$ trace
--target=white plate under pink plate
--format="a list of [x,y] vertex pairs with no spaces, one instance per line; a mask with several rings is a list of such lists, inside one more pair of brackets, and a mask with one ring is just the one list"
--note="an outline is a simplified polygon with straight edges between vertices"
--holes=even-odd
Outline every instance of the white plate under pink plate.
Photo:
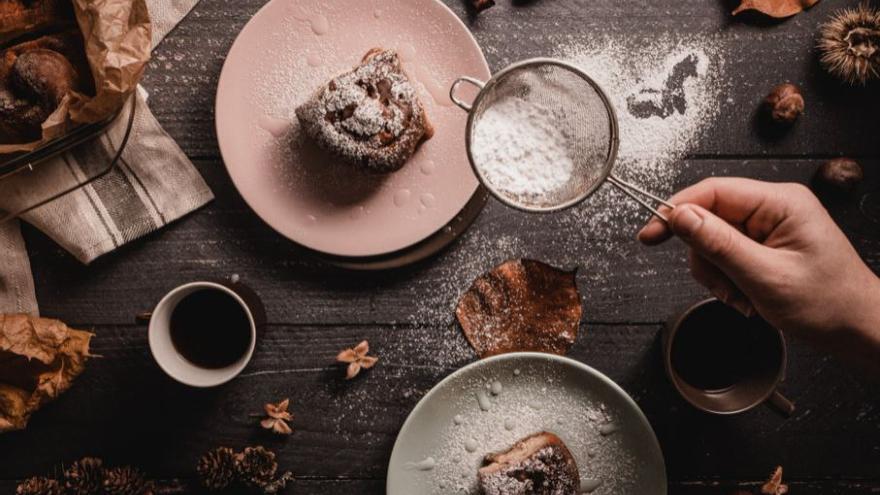
[[[220,79],[216,104],[216,125],[220,149],[231,178],[246,201],[264,221],[286,237],[309,248],[332,255],[358,257],[380,255],[404,249],[430,236],[454,218],[477,190],[478,183],[469,166],[464,144],[466,114],[449,102],[448,87],[461,74],[487,80],[490,72],[479,46],[457,16],[438,0],[272,0],[247,23],[229,52]],[[399,172],[383,176],[368,175],[341,163],[315,147],[300,131],[293,110],[333,77],[354,67],[368,50],[375,47],[397,49],[407,73],[414,79],[436,133]]]

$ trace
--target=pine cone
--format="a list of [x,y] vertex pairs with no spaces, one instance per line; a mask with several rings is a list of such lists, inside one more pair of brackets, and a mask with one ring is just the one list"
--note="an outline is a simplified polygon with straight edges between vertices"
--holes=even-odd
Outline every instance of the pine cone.
[[247,486],[253,488],[263,488],[273,483],[275,473],[278,467],[275,458],[275,454],[261,446],[247,447],[240,453],[235,455],[235,468],[238,480]]
[[291,472],[285,472],[282,476],[261,487],[265,494],[275,494],[280,492],[286,487],[287,483],[293,480],[295,478]]
[[235,453],[231,448],[225,447],[218,447],[208,452],[202,456],[197,465],[197,470],[202,485],[209,490],[222,490],[228,487],[234,480],[236,476],[235,459]]
[[98,458],[86,457],[73,463],[64,473],[64,483],[67,493],[74,495],[93,495],[99,493],[102,488],[104,471],[102,460]]
[[126,466],[106,469],[103,482],[104,492],[107,495],[143,495],[147,490],[148,485],[142,473],[136,468]]
[[60,484],[56,480],[43,477],[33,477],[26,480],[17,486],[16,495],[62,495],[63,491]]

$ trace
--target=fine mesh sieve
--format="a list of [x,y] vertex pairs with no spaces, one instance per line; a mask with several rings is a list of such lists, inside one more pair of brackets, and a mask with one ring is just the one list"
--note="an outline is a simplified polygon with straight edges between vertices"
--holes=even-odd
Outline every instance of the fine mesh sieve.
[[[619,140],[617,119],[612,105],[605,93],[586,73],[571,64],[553,59],[539,58],[519,62],[497,73],[486,83],[469,77],[459,77],[450,88],[450,97],[455,104],[469,113],[466,131],[466,144],[469,160],[480,182],[499,200],[512,207],[531,212],[552,212],[576,205],[592,194],[607,180],[662,220],[667,220],[645,197],[673,209],[673,205],[635,185],[619,179],[611,173],[617,155]],[[470,105],[455,95],[463,82],[480,88]]]

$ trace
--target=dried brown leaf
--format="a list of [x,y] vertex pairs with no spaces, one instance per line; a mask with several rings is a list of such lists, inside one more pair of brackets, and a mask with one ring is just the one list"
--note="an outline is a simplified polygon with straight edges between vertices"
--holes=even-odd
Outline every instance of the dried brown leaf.
[[92,334],[87,332],[72,329],[60,321],[19,314],[2,314],[0,318],[0,432],[23,429],[32,413],[68,389],[74,380],[84,369],[89,353],[89,344]]
[[481,358],[509,352],[534,351],[564,355],[575,341],[582,312],[580,297],[576,286],[575,271],[567,272],[538,261],[524,259],[506,261],[489,272],[477,278],[460,299],[456,311],[458,321],[467,339]]
[[735,15],[748,10],[754,10],[775,18],[783,18],[792,16],[816,4],[820,0],[742,0],[740,4],[731,14]]

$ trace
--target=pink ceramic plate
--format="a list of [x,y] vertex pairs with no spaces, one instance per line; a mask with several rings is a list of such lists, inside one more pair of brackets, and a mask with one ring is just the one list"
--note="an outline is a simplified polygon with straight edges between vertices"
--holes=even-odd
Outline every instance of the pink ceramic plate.
[[[454,79],[462,74],[485,80],[490,76],[488,66],[476,41],[455,14],[437,0],[399,0],[392,3],[382,0],[272,0],[246,25],[229,52],[219,82],[216,105],[216,125],[220,149],[233,182],[247,202],[263,220],[286,237],[313,250],[337,256],[360,257],[380,255],[398,251],[426,239],[453,219],[476,192],[478,183],[469,166],[464,146],[466,114],[450,103],[448,89]],[[397,49],[407,72],[414,79],[436,133],[400,171],[383,177],[361,173],[318,150],[301,134],[293,110],[331,78],[354,67],[368,50],[374,47]]]

